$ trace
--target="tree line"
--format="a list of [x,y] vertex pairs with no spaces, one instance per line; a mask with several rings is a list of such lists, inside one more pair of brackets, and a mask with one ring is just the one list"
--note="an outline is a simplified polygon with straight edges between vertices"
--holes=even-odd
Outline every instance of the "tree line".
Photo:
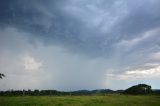
[[45,95],[43,96],[48,95],[67,95],[67,92],[62,92],[54,90],[37,90],[39,89],[33,90],[33,91],[29,89],[30,90],[12,90],[4,91],[0,91],[0,96],[26,96],[24,95],[32,96],[36,96]]
[[[108,89],[104,89],[90,90],[86,90],[70,91],[65,91],[49,90],[37,90],[39,89],[32,90],[28,89],[30,90],[14,90],[0,91],[0,96],[72,96],[89,95],[99,95],[104,96],[108,94],[115,94],[134,95],[160,95],[160,90],[152,90],[150,89],[151,87],[147,85],[148,86],[141,84],[140,85],[136,85],[129,88],[125,90],[116,90],[116,91]],[[142,88],[145,86],[146,86],[146,88]],[[150,88],[147,88],[148,87]]]
[[33,96],[44,96],[48,95],[53,96],[51,95],[58,96],[66,96],[64,95],[68,96],[66,95],[71,96],[71,95],[75,96],[78,95],[76,96],[81,95],[104,95],[108,93],[118,93],[122,92],[121,90],[115,91],[108,89],[91,90],[86,90],[70,91],[65,91],[49,90],[41,90],[35,89],[37,90],[32,90],[28,89],[30,90],[12,90],[4,91],[0,91],[0,96],[26,96],[24,95]]

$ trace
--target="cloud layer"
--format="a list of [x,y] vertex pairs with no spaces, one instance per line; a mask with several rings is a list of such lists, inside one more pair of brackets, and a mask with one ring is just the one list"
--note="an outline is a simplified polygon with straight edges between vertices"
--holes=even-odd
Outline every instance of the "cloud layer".
[[[149,83],[155,88],[159,87],[157,83],[160,79],[158,78],[160,59],[159,60],[160,46],[160,19],[159,8],[160,2],[157,0],[141,0],[143,1],[136,0],[132,1],[118,0],[99,0],[101,1],[94,0],[90,1],[84,0],[45,0],[47,1],[39,0],[30,1],[26,0],[6,0],[0,2],[0,72],[5,73],[7,77],[5,79],[0,81],[3,86],[0,89],[37,89],[35,88],[44,89],[54,89],[67,90],[107,88],[118,89],[125,88],[132,84],[141,83]],[[123,80],[119,86],[121,76]],[[153,67],[150,67],[151,64],[157,64]],[[147,74],[151,73],[151,77]],[[135,78],[142,77],[139,79]]]

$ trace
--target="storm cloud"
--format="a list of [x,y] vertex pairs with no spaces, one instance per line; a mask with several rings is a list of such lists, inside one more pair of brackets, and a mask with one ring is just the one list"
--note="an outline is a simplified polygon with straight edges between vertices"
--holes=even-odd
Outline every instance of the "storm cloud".
[[[140,83],[150,83],[155,89],[160,86],[156,83],[160,80],[156,75],[160,76],[160,72],[158,71],[160,63],[159,55],[160,51],[160,19],[159,8],[160,2],[157,0],[136,0],[132,1],[120,0],[94,0],[90,1],[86,0],[33,0],[2,0],[0,4],[0,72],[6,74],[6,78],[0,81],[1,86],[0,89],[4,90],[11,89],[50,89],[67,90],[90,89],[106,88],[117,89],[127,88],[130,85]],[[139,76],[144,76],[146,77],[139,78]],[[151,75],[147,73],[153,73]]]

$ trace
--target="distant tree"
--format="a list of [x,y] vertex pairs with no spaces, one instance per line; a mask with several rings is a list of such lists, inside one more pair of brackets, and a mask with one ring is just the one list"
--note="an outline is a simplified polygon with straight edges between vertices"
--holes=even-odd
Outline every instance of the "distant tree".
[[1,73],[0,74],[0,78],[1,80],[4,76],[5,78],[5,75]]
[[36,89],[32,92],[34,92],[34,95],[39,95],[40,91],[37,89]]
[[150,94],[152,92],[151,87],[151,86],[144,84],[139,84],[134,86],[133,86],[129,88],[124,91],[124,94],[131,94],[135,95],[140,94]]

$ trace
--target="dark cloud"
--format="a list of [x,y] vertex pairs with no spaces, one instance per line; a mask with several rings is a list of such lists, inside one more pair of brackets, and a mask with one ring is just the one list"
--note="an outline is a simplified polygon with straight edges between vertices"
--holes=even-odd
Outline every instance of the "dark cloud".
[[117,32],[125,36],[124,37],[124,38],[129,39],[131,39],[135,37],[139,36],[139,33],[142,33],[152,29],[156,28],[160,26],[160,14],[158,12],[160,8],[159,7],[160,2],[156,0],[154,2],[151,0],[152,1],[145,0],[147,1],[135,1],[137,2],[130,1],[126,4],[128,4],[128,14],[122,21],[117,24],[118,27],[115,26],[115,30],[117,30]]
[[[82,51],[88,53],[95,55],[100,53],[102,56],[104,49],[108,48],[107,49],[107,50],[111,48],[108,44],[108,43],[112,42],[108,38],[104,37],[104,34],[100,33],[99,33],[98,29],[89,28],[80,20],[69,14],[65,13],[64,9],[63,11],[63,6],[65,5],[65,1],[58,1],[60,2],[50,1],[45,2],[43,1],[22,1],[18,0],[20,1],[6,1],[2,3],[1,12],[1,16],[0,21],[1,25],[8,26],[12,26],[18,28],[22,30],[28,31],[32,33],[38,38],[39,38],[46,44],[58,44],[62,46],[66,46],[68,48],[72,51],[72,47],[76,50],[73,50],[73,51],[82,52]],[[106,43],[108,45],[104,45],[104,41]],[[94,49],[98,49],[98,51],[94,51]],[[108,47],[103,47],[103,46],[107,46]],[[69,1],[69,3],[71,2],[73,1]],[[85,6],[85,4],[82,5]]]
[[[57,76],[59,76],[58,80],[63,83],[69,83],[60,79],[66,75],[65,69],[68,69],[68,75],[73,77],[77,75],[78,78],[82,77],[86,72],[85,81],[90,75],[91,72],[93,75],[90,80],[94,80],[96,84],[92,83],[93,88],[98,85],[99,82],[101,82],[100,77],[104,75],[111,70],[114,71],[119,71],[119,70],[123,72],[125,67],[136,67],[147,63],[151,63],[154,61],[147,58],[153,53],[157,53],[160,49],[159,45],[160,40],[159,38],[160,16],[159,12],[160,8],[160,2],[157,0],[126,1],[124,0],[94,0],[90,1],[86,0],[28,0],[2,0],[0,4],[0,45],[1,53],[5,54],[4,50],[10,51],[8,55],[11,53],[20,55],[30,52],[34,58],[52,59],[48,62],[46,61],[45,67],[50,67],[46,70],[49,74],[55,72]],[[68,68],[65,64],[69,62],[61,62],[66,60],[68,61],[71,59],[77,62],[72,62],[67,66],[72,65]],[[52,63],[54,59],[56,60],[59,67],[53,68],[51,63]],[[76,71],[76,67],[80,67],[82,65],[84,67],[90,67],[88,68],[82,68],[83,72],[80,69]],[[56,54],[55,53],[57,49],[51,47],[57,47],[63,49]],[[92,65],[92,60],[97,61]],[[74,83],[76,83],[76,81],[81,82],[80,80],[76,79]],[[49,71],[53,69],[52,68],[59,71]],[[48,54],[51,50],[54,53]],[[58,57],[57,59],[53,58],[54,56]],[[86,61],[87,66],[83,64]],[[93,70],[91,65],[95,66]],[[17,56],[13,55],[13,57],[18,58]],[[74,58],[75,54],[78,58]],[[72,82],[72,78],[68,80]],[[72,85],[65,85],[70,87]],[[156,60],[157,63],[160,60]],[[79,75],[76,74],[79,71]],[[50,49],[45,49],[50,47]],[[62,56],[65,58],[60,58]],[[69,57],[66,59],[67,55]],[[62,68],[60,68],[62,63]],[[75,67],[72,66],[73,63]],[[97,78],[93,79],[95,78],[97,74]],[[100,71],[96,70],[100,69]],[[77,84],[74,85],[78,86]],[[1,57],[7,56],[7,55]]]
[[[89,56],[105,56],[108,58],[112,57],[117,51],[121,57],[129,58],[133,57],[143,50],[142,48],[150,47],[156,45],[160,41],[156,38],[157,42],[152,43],[155,39],[155,37],[150,40],[145,41],[133,47],[126,52],[125,49],[131,48],[129,47],[123,46],[117,49],[114,45],[125,40],[129,43],[125,43],[129,46],[133,39],[134,40],[144,35],[142,34],[149,30],[153,30],[159,26],[159,16],[158,12],[159,10],[158,1],[123,1],[124,0],[118,1],[94,1],[75,1],[71,0],[67,1],[62,0],[58,1],[52,0],[54,1],[49,0],[45,2],[41,0],[37,1],[31,1],[23,0],[25,1],[17,0],[19,1],[11,0],[6,0],[1,3],[0,19],[1,27],[6,26],[14,27],[20,30],[31,33],[33,33],[29,35],[31,44],[35,40],[33,39],[38,39],[44,43],[44,45],[59,45],[68,49],[68,51],[79,53],[83,53]],[[110,25],[110,21],[111,21],[113,25]],[[101,19],[99,23],[99,18],[103,18]],[[106,16],[103,14],[107,14]]]

